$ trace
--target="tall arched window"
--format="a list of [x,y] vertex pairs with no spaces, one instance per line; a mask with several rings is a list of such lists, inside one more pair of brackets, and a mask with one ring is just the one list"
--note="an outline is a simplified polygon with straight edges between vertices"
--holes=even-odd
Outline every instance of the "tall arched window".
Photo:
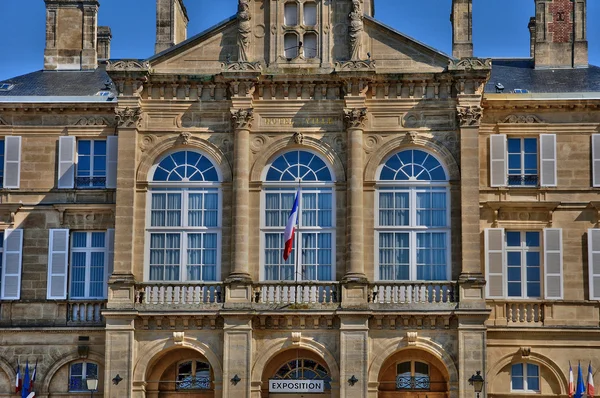
[[196,360],[192,360],[180,362],[177,366],[177,377],[176,390],[191,390],[195,389],[206,390],[211,388],[211,377],[210,366],[207,362],[197,359]]
[[449,186],[446,172],[437,158],[423,150],[411,149],[392,154],[379,168],[376,197],[376,248],[377,252],[379,280],[447,280],[450,275],[450,214]]
[[[266,170],[262,201],[262,240],[264,268],[262,274],[264,280],[310,280],[326,281],[335,279],[335,232],[334,183],[331,171],[325,161],[315,154],[305,150],[294,150],[283,154],[275,159]],[[298,191],[299,197],[298,222],[293,249],[287,260],[283,259],[285,227],[294,203],[295,196]],[[299,257],[296,250],[299,245]]]
[[302,358],[298,358],[285,363],[279,368],[273,378],[277,380],[324,380],[324,390],[330,390],[331,377],[325,367],[312,359]]
[[214,163],[201,153],[185,150],[166,155],[154,168],[150,185],[147,225],[148,247],[148,281],[217,281],[220,275],[221,205],[220,177]]

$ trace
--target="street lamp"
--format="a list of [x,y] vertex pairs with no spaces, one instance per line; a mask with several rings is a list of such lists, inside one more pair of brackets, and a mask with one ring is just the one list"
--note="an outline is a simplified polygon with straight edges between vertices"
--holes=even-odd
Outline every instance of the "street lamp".
[[482,392],[484,384],[484,379],[481,375],[481,371],[476,371],[476,374],[471,376],[472,377],[468,380],[471,386],[472,384],[477,397],[478,398],[479,398],[481,392]]
[[96,392],[98,388],[98,379],[96,378],[86,378],[86,382],[87,388],[91,393],[91,398],[93,398],[94,391],[95,392]]

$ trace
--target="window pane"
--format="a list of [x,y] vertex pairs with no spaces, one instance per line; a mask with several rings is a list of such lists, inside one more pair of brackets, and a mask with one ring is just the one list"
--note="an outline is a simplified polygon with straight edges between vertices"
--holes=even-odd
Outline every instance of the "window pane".
[[318,47],[318,41],[316,33],[305,33],[304,38],[303,45],[304,57],[309,58],[313,58],[317,57]]
[[284,24],[288,26],[296,26],[298,23],[298,12],[297,3],[293,2],[289,2],[284,5]]
[[524,390],[523,364],[514,364],[511,368],[511,386],[512,390]]
[[284,35],[284,54],[287,59],[292,59],[297,57],[298,53],[298,39],[296,35],[292,33],[288,33]]
[[316,3],[305,3],[304,6],[304,25],[309,26],[313,26],[317,24],[317,8]]

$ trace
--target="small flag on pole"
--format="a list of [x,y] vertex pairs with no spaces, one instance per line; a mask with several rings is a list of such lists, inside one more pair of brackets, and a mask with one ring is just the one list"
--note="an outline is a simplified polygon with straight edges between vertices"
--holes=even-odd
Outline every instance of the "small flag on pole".
[[17,359],[17,367],[15,383],[15,393],[19,393],[21,391],[22,387],[22,382],[20,369],[20,365]]
[[587,392],[587,396],[590,397],[594,397],[595,393],[595,389],[594,385],[592,367],[591,368],[591,363],[590,361],[588,368],[588,372],[587,385],[588,383]]
[[27,359],[23,379],[22,393],[21,396],[23,398],[28,398],[29,394],[30,384],[30,377],[28,360]]
[[575,391],[574,398],[583,398],[585,391],[584,379],[583,379],[581,367],[580,363],[579,362],[578,369],[578,374],[577,383]]
[[34,385],[37,373],[37,368],[38,362],[36,358],[36,363],[33,371],[32,374],[31,378],[29,391],[31,392],[34,388]]
[[574,394],[575,390],[574,381],[574,377],[572,367],[569,360],[569,377],[568,394],[569,398],[572,398]]
[[299,191],[297,191],[292,209],[288,218],[285,230],[284,236],[284,240],[285,244],[283,254],[283,258],[286,262],[292,251],[296,222],[297,224],[298,210]]

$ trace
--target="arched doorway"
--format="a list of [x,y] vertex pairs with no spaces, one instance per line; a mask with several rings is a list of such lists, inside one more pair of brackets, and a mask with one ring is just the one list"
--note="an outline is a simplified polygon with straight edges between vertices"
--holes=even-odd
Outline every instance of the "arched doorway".
[[329,369],[324,359],[317,354],[309,350],[298,348],[284,351],[275,356],[264,369],[262,379],[261,398],[322,398],[331,396],[331,384],[332,380]]
[[215,381],[213,369],[208,359],[193,349],[187,348],[183,348],[168,351],[157,360],[147,373],[146,397],[151,398],[177,398],[186,397],[213,398],[215,395]]
[[381,368],[378,379],[378,398],[449,398],[449,376],[446,368],[440,359],[426,351],[412,348],[399,351],[393,354],[386,360]]

